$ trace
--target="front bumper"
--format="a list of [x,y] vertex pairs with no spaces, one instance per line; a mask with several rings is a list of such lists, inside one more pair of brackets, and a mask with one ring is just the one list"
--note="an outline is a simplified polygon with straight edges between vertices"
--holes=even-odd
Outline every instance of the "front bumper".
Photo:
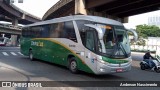
[[122,64],[107,64],[99,63],[98,61],[97,66],[97,73],[95,74],[103,74],[116,73],[126,72],[131,70],[131,60],[130,62]]

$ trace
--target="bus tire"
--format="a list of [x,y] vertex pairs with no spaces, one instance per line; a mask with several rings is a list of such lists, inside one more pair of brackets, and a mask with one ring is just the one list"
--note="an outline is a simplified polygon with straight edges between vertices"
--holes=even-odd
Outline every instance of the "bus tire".
[[69,61],[69,70],[73,73],[75,74],[78,73],[77,63],[75,59],[75,58],[72,57]]
[[29,50],[29,58],[32,62],[34,60],[33,55],[33,54],[32,50]]

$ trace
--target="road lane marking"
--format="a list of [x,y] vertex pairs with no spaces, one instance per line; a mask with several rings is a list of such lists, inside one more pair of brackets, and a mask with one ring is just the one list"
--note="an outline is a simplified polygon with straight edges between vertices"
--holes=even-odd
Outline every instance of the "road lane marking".
[[23,55],[21,52],[18,52],[18,54]]
[[[7,53],[7,52],[1,52],[4,56],[10,56],[10,54],[14,56],[18,56],[18,55],[25,56],[21,52],[9,52]],[[9,53],[11,53],[9,54]]]
[[16,56],[18,55],[13,52],[10,52],[12,55]]
[[2,55],[9,56],[6,52],[1,52],[4,54]]

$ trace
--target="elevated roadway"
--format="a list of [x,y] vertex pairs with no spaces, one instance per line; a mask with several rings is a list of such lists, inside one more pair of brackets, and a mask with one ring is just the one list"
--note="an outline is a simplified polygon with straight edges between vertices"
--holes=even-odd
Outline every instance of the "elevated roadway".
[[18,24],[28,24],[36,22],[41,21],[41,19],[28,13],[24,11],[23,11],[14,5],[10,3],[10,0],[0,0],[0,21],[7,21],[11,22],[16,25],[16,24],[20,23]]
[[11,25],[0,24],[0,33],[6,33],[10,34],[21,35],[22,26],[21,28],[21,26],[17,26]]
[[10,0],[0,0],[0,21],[7,21],[12,23],[12,25],[6,25],[0,24],[0,34],[6,37],[9,36],[10,40],[11,38],[12,46],[15,46],[17,42],[19,39],[21,32],[21,27],[18,26],[18,24],[24,24],[22,25],[30,24],[32,23],[41,21],[41,19],[26,12],[20,9],[11,3]]
[[126,17],[139,14],[153,11],[158,10],[160,9],[160,1],[158,0],[61,0],[58,2],[49,9],[43,17],[43,20],[53,19],[54,18],[71,15],[78,14],[92,15],[101,16],[117,20],[123,22],[127,22],[128,20],[128,18]]

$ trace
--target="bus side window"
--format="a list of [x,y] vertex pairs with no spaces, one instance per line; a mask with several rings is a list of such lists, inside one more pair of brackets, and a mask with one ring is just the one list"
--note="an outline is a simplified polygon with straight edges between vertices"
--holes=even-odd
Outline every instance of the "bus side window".
[[30,37],[35,38],[40,38],[41,36],[41,31],[42,27],[40,26],[34,26],[36,27],[31,27],[29,31],[30,33]]
[[41,31],[41,37],[46,38],[50,37],[49,36],[50,25],[43,25]]
[[80,31],[82,32],[80,32],[82,43],[84,46],[86,42],[84,41],[86,41],[85,37],[86,39],[86,35],[85,32]]
[[62,38],[62,34],[64,26],[64,23],[53,23],[51,26],[50,31],[50,33],[49,37],[52,38]]
[[71,40],[75,42],[77,42],[77,40],[75,30],[73,24],[73,22],[71,21],[67,21],[69,22],[65,22],[64,29],[62,33],[63,33],[63,37]]
[[86,48],[86,30],[89,30],[89,27],[86,27],[85,24],[92,24],[93,22],[85,20],[77,20],[76,22],[80,35],[82,42],[82,43]]
[[95,46],[94,35],[94,31],[87,31],[86,34],[86,46],[89,50],[94,51],[95,51]]
[[24,37],[28,37],[26,36],[27,28],[23,28],[22,31],[22,36]]

